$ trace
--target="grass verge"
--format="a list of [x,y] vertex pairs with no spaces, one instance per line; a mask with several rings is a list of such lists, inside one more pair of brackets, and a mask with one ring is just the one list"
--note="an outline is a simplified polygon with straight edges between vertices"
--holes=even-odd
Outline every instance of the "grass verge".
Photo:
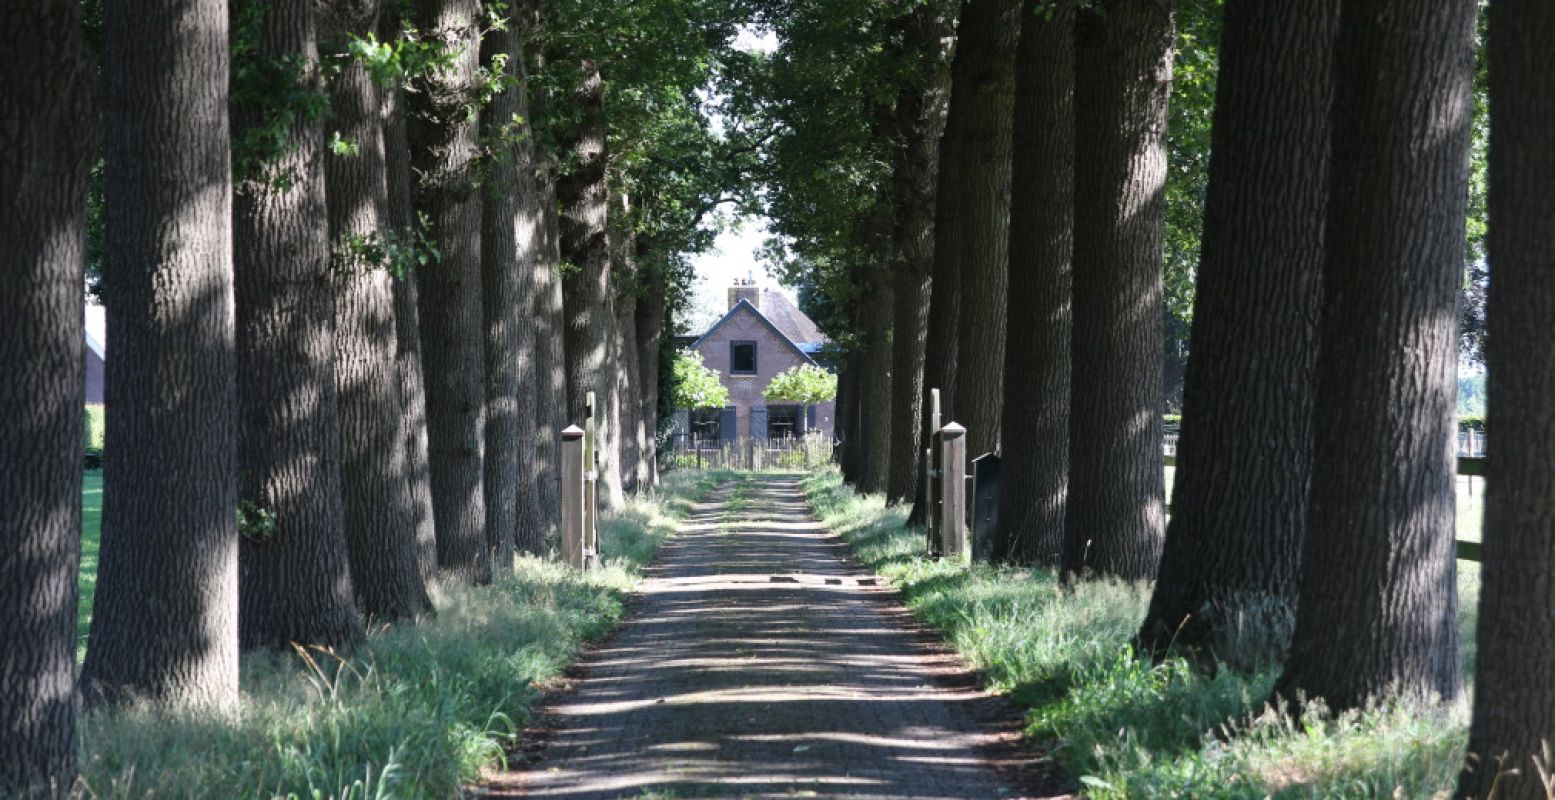
[[[981,675],[988,689],[1006,695],[1028,713],[1028,734],[1053,746],[1054,756],[1087,796],[1099,798],[1170,797],[1215,798],[1448,797],[1455,782],[1466,739],[1467,707],[1462,704],[1447,708],[1383,707],[1335,716],[1308,712],[1299,726],[1262,705],[1276,675],[1222,671],[1212,677],[1195,672],[1181,659],[1155,664],[1135,657],[1128,644],[1145,614],[1149,585],[1099,581],[1063,591],[1052,571],[976,565],[969,568],[924,558],[922,531],[906,525],[907,507],[885,505],[880,497],[855,495],[834,469],[812,473],[804,482],[807,497],[827,527],[844,536],[862,562],[894,583],[917,618],[933,626]],[[1471,636],[1473,598],[1464,595],[1465,623]],[[1477,586],[1477,571],[1460,593]]]
[[222,714],[133,710],[85,715],[81,722],[82,776],[73,795],[84,798],[197,797],[270,798],[452,798],[486,766],[502,761],[540,692],[535,685],[559,674],[584,642],[608,631],[621,618],[624,593],[637,581],[637,571],[691,503],[728,475],[686,472],[669,476],[660,492],[634,498],[623,512],[602,519],[600,536],[606,568],[586,574],[566,569],[553,560],[520,556],[511,575],[488,587],[458,587],[440,596],[436,619],[375,630],[362,650],[344,656],[322,651],[246,657],[242,667],[243,700],[237,710]]

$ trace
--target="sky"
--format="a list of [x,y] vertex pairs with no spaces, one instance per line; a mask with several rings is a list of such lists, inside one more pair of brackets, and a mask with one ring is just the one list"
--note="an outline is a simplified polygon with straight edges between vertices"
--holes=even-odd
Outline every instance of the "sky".
[[757,285],[782,292],[791,300],[796,300],[795,293],[790,289],[783,287],[766,271],[757,252],[763,245],[767,235],[763,218],[755,217],[738,222],[717,237],[713,249],[690,260],[696,274],[690,305],[682,317],[685,332],[698,334],[704,332],[728,310],[727,291],[737,279],[754,279]]

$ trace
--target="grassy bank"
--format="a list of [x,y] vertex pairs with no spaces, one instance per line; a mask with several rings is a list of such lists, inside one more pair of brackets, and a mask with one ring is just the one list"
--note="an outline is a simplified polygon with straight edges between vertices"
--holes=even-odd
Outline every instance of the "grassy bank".
[[[1030,736],[1054,745],[1054,756],[1087,795],[1100,798],[1137,797],[1245,798],[1278,797],[1447,797],[1455,781],[1466,738],[1467,706],[1442,709],[1394,707],[1334,716],[1308,714],[1300,727],[1262,705],[1275,675],[1222,672],[1212,677],[1195,673],[1180,659],[1156,665],[1135,658],[1128,644],[1146,610],[1149,586],[1097,581],[1063,592],[1051,571],[977,565],[969,569],[923,558],[922,532],[906,526],[907,508],[885,506],[879,497],[859,497],[831,470],[812,474],[804,482],[807,495],[826,525],[847,538],[859,559],[897,586],[914,614],[937,629],[983,676],[985,684],[1027,710]],[[1460,580],[1465,605],[1473,609],[1477,569]],[[1472,613],[1464,614],[1465,634],[1472,636]]]
[[487,765],[500,761],[540,692],[535,686],[559,674],[583,642],[607,632],[620,618],[624,594],[637,579],[637,567],[647,560],[689,504],[726,475],[683,474],[671,476],[660,493],[633,499],[625,512],[602,519],[600,537],[607,568],[586,575],[570,571],[549,560],[519,557],[513,574],[486,588],[456,588],[440,595],[436,619],[374,631],[365,647],[344,657],[325,652],[246,657],[243,666],[244,695],[240,708],[228,714],[170,715],[139,711],[87,715],[81,723],[82,775],[77,797],[452,798]]

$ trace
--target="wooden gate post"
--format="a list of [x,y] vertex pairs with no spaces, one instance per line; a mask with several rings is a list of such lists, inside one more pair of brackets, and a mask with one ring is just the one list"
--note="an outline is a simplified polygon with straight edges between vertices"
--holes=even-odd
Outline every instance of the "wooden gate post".
[[964,559],[966,555],[966,429],[957,423],[949,422],[939,432],[941,510],[939,518],[941,551],[944,557]]
[[925,435],[924,466],[925,471],[924,488],[924,519],[928,552],[932,555],[940,554],[940,543],[936,523],[938,512],[936,497],[936,482],[938,475],[936,468],[936,437],[940,429],[940,390],[936,388],[930,390],[930,407],[928,425]]
[[584,566],[583,541],[585,501],[584,480],[584,447],[585,431],[573,424],[561,432],[561,504],[561,544],[563,561],[569,566],[580,569]]

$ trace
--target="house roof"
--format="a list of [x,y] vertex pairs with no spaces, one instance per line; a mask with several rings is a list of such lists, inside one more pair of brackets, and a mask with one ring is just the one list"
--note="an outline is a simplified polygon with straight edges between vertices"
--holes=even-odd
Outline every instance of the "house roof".
[[94,337],[90,331],[85,332],[85,342],[87,347],[101,360],[105,360],[106,356],[104,346]]
[[829,341],[814,322],[783,294],[779,292],[763,290],[759,312],[765,317],[791,341],[808,353],[816,352]]
[[742,310],[747,310],[770,329],[779,339],[790,346],[808,362],[815,363],[810,353],[802,347],[757,308],[746,300],[742,299],[691,345],[691,349],[696,349],[719,329]]

